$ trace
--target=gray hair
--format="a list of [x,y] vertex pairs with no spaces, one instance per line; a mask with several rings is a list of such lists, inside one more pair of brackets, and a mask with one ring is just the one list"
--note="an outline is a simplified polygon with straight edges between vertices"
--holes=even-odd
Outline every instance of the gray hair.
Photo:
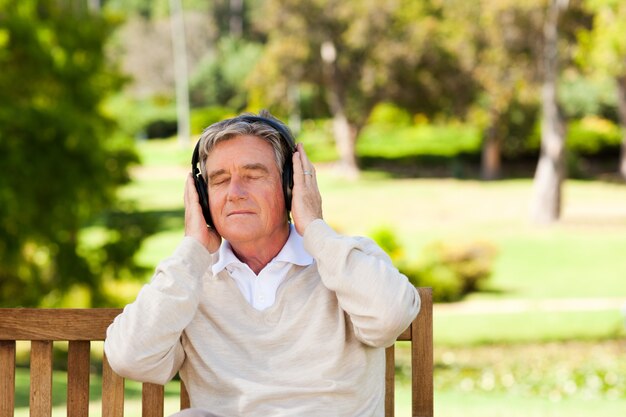
[[270,143],[274,151],[274,156],[280,175],[282,176],[284,165],[287,157],[291,156],[289,148],[277,130],[268,124],[261,121],[250,121],[245,119],[246,116],[260,117],[269,119],[283,127],[289,133],[288,127],[275,118],[267,110],[263,110],[257,115],[250,113],[245,113],[239,116],[212,124],[203,131],[200,138],[199,153],[200,168],[202,176],[207,180],[206,159],[217,143],[245,135],[255,136]]

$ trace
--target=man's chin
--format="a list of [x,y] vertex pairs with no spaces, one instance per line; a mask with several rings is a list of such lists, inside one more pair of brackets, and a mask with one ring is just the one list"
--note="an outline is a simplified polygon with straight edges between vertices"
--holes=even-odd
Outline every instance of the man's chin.
[[242,241],[246,241],[250,240],[257,235],[260,228],[258,225],[250,221],[246,221],[246,219],[238,219],[240,220],[235,222],[229,221],[227,222],[219,229],[223,238],[230,242]]

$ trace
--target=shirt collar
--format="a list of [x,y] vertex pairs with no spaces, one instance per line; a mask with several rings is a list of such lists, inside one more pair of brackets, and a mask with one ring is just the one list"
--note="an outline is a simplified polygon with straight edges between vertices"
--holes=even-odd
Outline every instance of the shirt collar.
[[[282,249],[270,263],[277,262],[289,263],[301,266],[307,266],[313,263],[313,258],[304,248],[303,238],[297,232],[293,224],[290,224],[290,231],[288,239]],[[228,266],[234,264],[239,265],[243,264],[235,255],[229,242],[224,240],[220,246],[218,253],[218,261],[212,267],[212,271],[214,276],[223,270]]]

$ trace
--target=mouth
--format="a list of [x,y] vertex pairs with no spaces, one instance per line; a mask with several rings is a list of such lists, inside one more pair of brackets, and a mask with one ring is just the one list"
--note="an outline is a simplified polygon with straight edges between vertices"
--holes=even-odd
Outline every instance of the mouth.
[[247,210],[238,210],[228,213],[227,217],[245,215],[250,215],[254,214],[254,212]]

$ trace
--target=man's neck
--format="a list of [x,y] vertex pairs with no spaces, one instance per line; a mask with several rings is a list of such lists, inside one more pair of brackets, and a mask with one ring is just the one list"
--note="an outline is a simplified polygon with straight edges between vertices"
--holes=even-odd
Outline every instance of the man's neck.
[[277,256],[284,246],[288,239],[290,231],[288,223],[285,227],[279,229],[273,234],[269,236],[262,241],[239,242],[235,244],[229,242],[233,252],[239,260],[246,264],[257,275],[273,259]]

